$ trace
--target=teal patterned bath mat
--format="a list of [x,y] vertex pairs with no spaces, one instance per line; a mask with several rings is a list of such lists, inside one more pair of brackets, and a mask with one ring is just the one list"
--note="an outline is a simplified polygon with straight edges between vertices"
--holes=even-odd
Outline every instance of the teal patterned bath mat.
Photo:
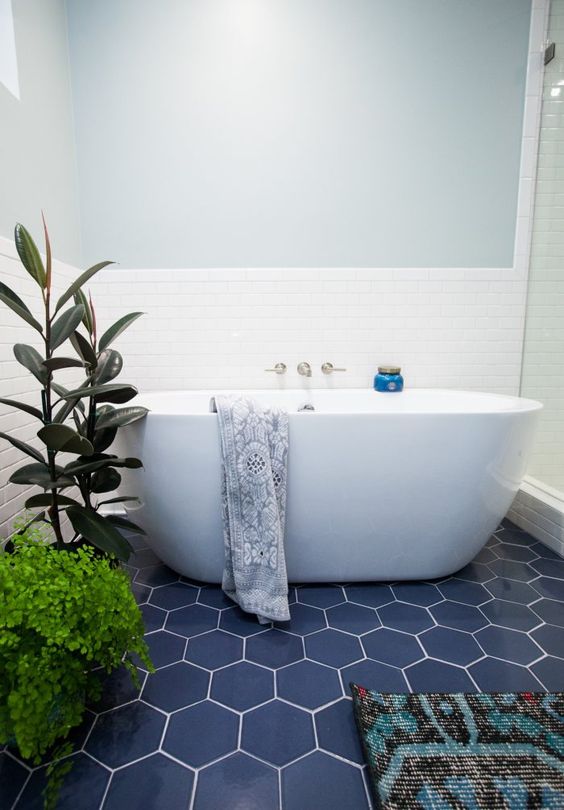
[[371,786],[376,806],[382,810],[531,810],[564,810],[564,693],[452,694],[393,694],[374,692],[351,683],[355,716],[369,769]]

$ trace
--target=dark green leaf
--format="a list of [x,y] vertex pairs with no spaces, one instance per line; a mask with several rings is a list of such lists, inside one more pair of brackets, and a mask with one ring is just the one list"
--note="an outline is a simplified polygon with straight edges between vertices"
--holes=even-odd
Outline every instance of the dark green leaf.
[[129,520],[117,515],[107,515],[106,518],[108,520],[119,529],[124,529],[140,534],[145,535],[146,533],[143,529],[136,524]]
[[105,267],[113,263],[112,261],[103,261],[89,268],[85,271],[76,279],[59,299],[56,306],[55,313],[59,311],[64,304],[96,273]]
[[18,449],[35,459],[40,463],[45,464],[45,460],[42,454],[36,449],[12,436],[12,435],[0,432],[0,437],[5,439]]
[[83,367],[84,363],[80,360],[75,358],[53,357],[43,361],[43,365],[50,371],[52,371],[72,367]]
[[[69,393],[68,389],[57,383],[51,380],[51,387],[57,394],[61,399],[66,399]],[[85,408],[84,404],[77,398],[75,406],[80,410],[83,415],[85,414]]]
[[51,330],[51,345],[50,347],[52,351],[62,344],[75,330],[80,323],[84,314],[84,309],[82,305],[76,305],[63,313],[53,324]]
[[114,441],[117,434],[117,427],[98,430],[96,430],[94,434],[93,444],[95,452],[102,452],[108,449]]
[[[48,507],[53,505],[53,496],[49,492],[44,494],[40,494],[34,495],[27,499],[25,503],[25,508],[28,509],[39,507]],[[59,493],[57,496],[57,504],[60,506],[79,504],[76,500]]]
[[75,410],[80,401],[76,400],[69,400],[64,402],[60,409],[55,413],[52,419],[52,423],[63,424],[71,414],[75,415]]
[[76,432],[69,426],[62,424],[56,424],[52,423],[46,425],[38,431],[38,436],[45,444],[49,450],[74,453],[84,456],[90,456],[94,453],[94,449],[90,441]]
[[90,457],[80,458],[68,464],[65,468],[65,473],[74,475],[93,472],[106,467],[123,467],[131,469],[137,469],[142,467],[142,463],[139,459],[131,457],[121,458],[111,455],[107,455],[100,453]]
[[116,409],[110,413],[101,415],[96,422],[96,430],[105,429],[111,427],[121,427],[132,423],[145,417],[148,412],[147,408],[139,406]]
[[135,312],[124,316],[111,326],[101,337],[99,343],[99,347],[101,351],[108,347],[121,333],[139,317],[145,313],[141,312]]
[[111,384],[98,386],[84,387],[70,391],[64,397],[70,399],[89,397],[94,397],[97,402],[106,402],[123,403],[128,401],[135,397],[138,392],[136,387],[128,385]]
[[19,296],[4,284],[0,282],[0,299],[11,309],[25,321],[39,332],[42,333],[43,329],[41,325],[33,316],[28,308]]
[[140,503],[140,498],[136,496],[120,496],[99,502],[99,506],[107,504],[123,503],[128,502],[136,502]]
[[38,409],[21,402],[16,401],[8,399],[0,398],[0,403],[16,408],[43,421],[43,414]]
[[32,237],[24,226],[18,223],[15,227],[14,239],[19,257],[26,270],[41,288],[45,288],[46,282],[46,274],[41,257]]
[[13,348],[14,355],[17,361],[32,373],[44,386],[48,379],[49,373],[43,364],[43,359],[37,350],[31,346],[24,344],[16,343]]
[[126,561],[130,554],[131,547],[114,526],[103,517],[94,511],[81,506],[70,506],[67,510],[67,514],[75,531],[98,548],[108,554],[113,554],[121,560]]
[[93,493],[103,493],[112,491],[118,488],[121,482],[121,475],[116,470],[111,467],[107,467],[94,473],[91,479],[91,483],[90,486]]
[[42,220],[44,229],[46,262],[46,272],[45,287],[49,290],[51,289],[52,273],[52,254],[48,230],[46,225],[45,218],[42,211]]
[[9,479],[10,483],[23,484],[32,484],[40,486],[44,489],[53,489],[73,486],[76,482],[71,478],[62,474],[62,469],[57,466],[56,469],[57,480],[51,480],[49,468],[46,464],[35,463],[26,465],[12,473]]
[[92,368],[95,368],[97,364],[97,357],[91,345],[79,332],[75,331],[70,337],[70,341],[80,357]]
[[111,349],[107,349],[99,354],[97,367],[94,377],[94,384],[100,385],[108,382],[118,376],[122,369],[123,365],[123,360],[121,355],[118,351]]
[[82,304],[84,308],[85,312],[82,322],[90,335],[93,333],[93,315],[87,298],[83,291],[79,289],[74,295],[73,297],[76,304]]
[[80,457],[66,465],[65,472],[70,475],[84,474],[93,472],[100,469],[104,468],[117,459],[117,456],[109,455],[102,453],[97,453],[91,456]]

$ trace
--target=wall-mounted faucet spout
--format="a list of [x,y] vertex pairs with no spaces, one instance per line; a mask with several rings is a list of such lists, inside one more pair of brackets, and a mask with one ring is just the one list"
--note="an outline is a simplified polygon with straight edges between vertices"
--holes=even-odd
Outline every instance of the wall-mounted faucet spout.
[[300,362],[297,367],[298,374],[302,376],[308,377],[312,377],[312,372],[311,365],[306,362]]

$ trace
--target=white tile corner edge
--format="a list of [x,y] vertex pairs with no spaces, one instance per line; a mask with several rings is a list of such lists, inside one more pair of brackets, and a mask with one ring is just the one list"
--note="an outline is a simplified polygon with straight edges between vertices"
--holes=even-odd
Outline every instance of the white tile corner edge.
[[508,513],[508,518],[521,528],[525,530],[556,553],[564,557],[564,502],[557,491],[550,489],[533,478],[527,477],[523,483]]

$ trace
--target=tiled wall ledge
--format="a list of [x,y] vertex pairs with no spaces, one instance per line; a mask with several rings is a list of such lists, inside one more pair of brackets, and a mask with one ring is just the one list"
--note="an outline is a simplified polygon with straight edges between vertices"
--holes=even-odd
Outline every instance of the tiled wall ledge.
[[558,491],[552,490],[539,482],[535,479],[528,477],[523,484],[511,507],[508,516],[512,521],[541,541],[558,554],[564,557],[564,503]]

